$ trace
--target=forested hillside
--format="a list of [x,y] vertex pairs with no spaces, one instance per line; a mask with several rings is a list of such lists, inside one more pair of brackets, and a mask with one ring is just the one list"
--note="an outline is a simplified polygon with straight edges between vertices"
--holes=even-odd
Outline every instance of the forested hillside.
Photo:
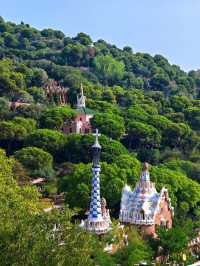
[[[89,134],[84,135],[76,134],[66,135],[60,130],[67,119],[72,119],[75,111],[76,97],[82,81],[87,101],[87,107],[94,111],[95,115],[92,119],[92,126],[99,129],[102,134],[100,141],[103,148],[101,158],[102,164],[101,183],[102,195],[106,197],[113,217],[117,218],[122,188],[127,183],[134,187],[139,177],[141,169],[141,162],[148,161],[151,165],[151,179],[155,182],[158,189],[165,185],[168,189],[175,211],[176,224],[182,226],[192,221],[194,227],[198,225],[200,218],[200,71],[185,72],[178,66],[170,64],[167,59],[160,55],[153,56],[142,53],[135,53],[129,46],[121,49],[102,40],[93,42],[90,36],[84,33],[80,33],[75,37],[65,36],[61,31],[49,29],[40,31],[24,23],[17,25],[0,19],[0,147],[6,151],[7,155],[15,157],[14,176],[19,183],[26,182],[29,178],[44,177],[49,179],[46,188],[46,193],[59,192],[65,192],[65,200],[70,208],[79,207],[81,216],[87,208],[90,196],[91,168],[91,146],[93,142],[93,136]],[[44,89],[46,82],[53,79],[67,89],[68,105],[59,107],[57,97],[48,98]],[[11,102],[27,103],[13,110],[9,107]]]

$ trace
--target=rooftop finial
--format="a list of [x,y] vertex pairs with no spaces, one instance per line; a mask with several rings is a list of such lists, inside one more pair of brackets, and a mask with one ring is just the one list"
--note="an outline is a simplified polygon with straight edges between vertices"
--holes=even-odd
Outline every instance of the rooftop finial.
[[99,136],[101,136],[101,135],[98,130],[97,128],[95,134],[93,134],[95,137],[95,142],[93,146],[91,147],[95,148],[98,147],[96,148],[101,148],[101,145],[99,143]]
[[149,169],[149,164],[146,162],[144,162],[143,169],[143,171],[148,171]]
[[80,92],[81,92],[81,96],[84,96],[83,91],[83,85],[81,81]]
[[141,181],[150,181],[149,169],[149,165],[146,161],[143,166],[142,172],[141,175],[141,179],[140,177]]

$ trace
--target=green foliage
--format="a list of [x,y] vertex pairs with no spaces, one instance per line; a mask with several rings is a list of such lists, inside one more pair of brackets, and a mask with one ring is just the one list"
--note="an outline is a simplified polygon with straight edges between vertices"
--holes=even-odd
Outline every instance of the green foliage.
[[[92,147],[94,141],[94,137],[91,135],[85,135],[71,134],[66,137],[68,138],[67,139],[66,144],[64,148],[64,157],[66,161],[69,161],[75,163],[84,162],[82,163],[87,163],[91,162],[92,158],[92,154],[91,145]],[[128,152],[124,146],[119,142],[111,139],[103,135],[100,138],[101,145],[102,147],[102,151],[101,160],[110,163],[114,162],[119,155],[124,154],[128,154]]]
[[[67,192],[66,195],[66,201],[70,206],[75,207],[79,207],[85,209],[85,206],[88,206],[89,202],[91,187],[91,180],[92,174],[91,169],[91,165],[77,164],[73,168],[69,174],[65,176],[63,176],[60,180],[59,186],[59,190]],[[109,208],[113,208],[119,205],[121,196],[121,192],[123,187],[126,182],[127,176],[126,170],[122,169],[118,167],[114,164],[110,165],[106,163],[102,163],[101,179],[102,189],[102,196],[106,198],[108,202]],[[77,203],[77,196],[80,199]]]
[[102,134],[106,135],[114,139],[118,139],[124,134],[125,130],[123,118],[119,116],[110,114],[108,113],[99,113],[98,115],[97,113],[91,121],[93,128],[98,128]]
[[26,129],[28,134],[32,133],[36,128],[37,127],[37,123],[34,119],[28,118],[30,119],[26,118],[24,118],[19,116],[17,117],[16,117],[11,121],[17,125],[21,125],[22,126]]
[[[45,256],[47,265],[113,265],[113,261],[125,265],[137,263],[143,259],[148,261],[151,252],[143,241],[134,233],[129,245],[119,252],[119,260],[102,253],[102,246],[99,250],[96,240],[80,231],[69,222],[72,214],[68,209],[66,215],[43,215],[37,210],[38,195],[32,188],[25,186],[17,188],[10,169],[14,169],[14,178],[21,184],[25,185],[31,176],[57,177],[47,185],[49,191],[57,192],[57,180],[59,190],[65,192],[67,203],[72,207],[80,207],[84,213],[89,201],[91,185],[91,146],[95,140],[91,134],[85,135],[71,134],[67,136],[60,132],[65,124],[74,119],[77,92],[82,81],[87,99],[87,106],[96,112],[92,120],[93,127],[98,128],[102,134],[100,141],[102,146],[101,165],[102,195],[107,198],[112,214],[117,218],[122,188],[126,182],[134,187],[140,175],[141,165],[140,161],[148,161],[154,165],[151,170],[152,179],[159,190],[165,185],[168,189],[175,211],[176,224],[183,227],[187,235],[191,237],[181,221],[184,217],[184,223],[190,217],[194,225],[200,218],[199,204],[200,193],[199,180],[200,146],[200,100],[200,71],[183,72],[178,66],[171,65],[162,55],[151,56],[145,53],[133,53],[130,47],[119,48],[100,39],[94,43],[88,34],[80,33],[74,38],[66,37],[61,31],[49,29],[37,30],[24,23],[17,25],[0,19],[0,147],[4,148],[9,155],[13,154],[19,160],[14,163],[0,152],[1,169],[0,176],[9,177],[0,184],[2,191],[0,209],[3,218],[0,231],[1,247],[0,265],[42,265]],[[56,101],[51,102],[43,87],[50,78],[67,88],[68,106],[57,106]],[[182,244],[176,241],[175,234],[180,233],[177,229],[168,233],[162,233],[163,241],[162,245],[166,247],[167,253],[179,252]],[[59,224],[67,245],[58,245],[58,239],[50,237],[54,223]],[[11,196],[9,204],[6,191],[11,194],[17,192],[16,199],[22,206],[23,212]],[[25,103],[15,109],[9,107],[14,101]],[[32,215],[29,207],[25,211],[24,204],[30,204],[33,210]],[[14,208],[16,208],[16,225],[14,221]],[[13,191],[6,187],[5,183],[10,184]],[[184,244],[184,235],[180,239]]]
[[179,171],[191,178],[199,182],[200,182],[200,164],[198,163],[194,163],[190,161],[176,160],[172,160],[166,163],[165,162],[166,167],[175,171]]
[[[128,155],[120,155],[116,160],[117,164],[113,164],[101,163],[101,191],[103,196],[107,199],[109,207],[113,210],[119,205],[121,196],[121,192],[123,187],[126,182],[134,186],[138,179],[140,171],[140,165],[139,161],[135,158]],[[91,188],[91,179],[92,177],[91,164],[88,165],[80,163],[81,164],[66,165],[66,169],[61,175],[59,182],[59,190],[66,192],[66,202],[71,206],[75,207],[79,207],[85,209],[85,206],[88,206]],[[77,203],[77,196],[80,199]]]
[[105,55],[107,56],[97,56],[95,59],[95,70],[99,78],[102,82],[107,82],[112,85],[115,80],[119,80],[123,77],[124,71],[124,65],[123,63],[116,60],[112,57],[109,55]]
[[128,147],[133,149],[138,147],[141,148],[152,148],[159,147],[161,139],[161,137],[159,131],[154,127],[150,125],[139,122],[130,122],[128,125],[128,134],[127,139],[128,143]]
[[4,121],[0,122],[0,141],[1,147],[2,147],[7,150],[8,153],[12,153],[16,148],[20,148],[22,145],[28,134],[26,128],[19,124],[17,124],[11,121]]
[[196,182],[186,177],[186,175],[181,172],[177,171],[177,169],[171,170],[164,165],[159,165],[161,166],[156,166],[152,167],[151,174],[151,179],[155,182],[158,189],[159,191],[165,185],[168,189],[169,193],[172,200],[172,204],[176,209],[183,201],[188,203],[189,207],[189,211],[190,213],[199,205],[200,193],[200,185]]
[[9,106],[9,102],[4,97],[0,97],[0,119],[5,119],[9,114],[10,109]]
[[[43,212],[39,207],[40,203],[38,193],[34,187],[26,186],[18,186],[13,177],[12,168],[14,164],[14,160],[6,157],[4,152],[0,149],[0,193],[0,212],[1,216],[0,225],[0,245],[2,252],[0,256],[0,263],[5,266],[12,265],[20,266],[21,265],[34,265],[40,266],[44,265],[44,256],[46,265],[80,265],[94,265],[94,262],[91,258],[95,249],[100,249],[99,243],[90,235],[79,229],[76,225],[71,223],[72,216],[76,213],[66,208],[61,212],[55,210],[48,213]],[[59,225],[59,230],[54,231],[55,224]]]
[[23,89],[23,88],[25,85],[25,83],[23,75],[15,70],[14,65],[12,61],[8,59],[2,59],[4,60],[0,60],[0,84],[1,82],[0,91],[0,96],[5,96],[12,97],[18,90]]
[[181,227],[177,227],[167,230],[160,228],[159,227],[158,233],[158,237],[160,237],[156,240],[151,240],[157,242],[157,247],[161,246],[162,248],[162,252],[164,255],[168,255],[171,254],[171,255],[175,254],[179,254],[185,250],[186,250],[188,242],[187,236],[183,229]]
[[144,262],[148,263],[151,259],[152,252],[150,248],[148,246],[140,237],[137,231],[133,228],[128,233],[128,239],[129,245],[125,246],[126,247],[121,250],[119,250],[115,255],[116,258],[118,262],[122,265],[126,266],[130,266]]
[[60,132],[54,130],[46,129],[39,129],[35,131],[28,136],[26,143],[29,146],[34,146],[42,149],[52,154],[56,160],[63,160],[60,158],[62,155],[63,150],[64,152],[64,146],[66,142],[66,138],[64,134]]
[[64,122],[70,121],[75,114],[75,110],[74,112],[70,107],[64,106],[66,107],[55,107],[48,109],[45,111],[43,113],[40,119],[40,123],[41,127],[45,128],[56,129],[58,130],[62,128],[64,124]]
[[23,166],[27,169],[30,176],[36,177],[40,176],[46,178],[51,177],[54,175],[53,166],[53,159],[51,155],[43,150],[39,148],[33,147],[27,147],[22,149],[15,152],[15,158],[21,162]]

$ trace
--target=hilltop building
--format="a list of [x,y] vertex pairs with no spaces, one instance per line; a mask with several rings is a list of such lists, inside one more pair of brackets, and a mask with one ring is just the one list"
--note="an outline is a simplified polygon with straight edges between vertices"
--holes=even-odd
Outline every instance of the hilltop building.
[[150,235],[156,237],[156,229],[158,226],[162,226],[166,228],[172,228],[173,210],[167,189],[163,187],[160,193],[158,193],[155,187],[155,184],[150,181],[149,167],[147,163],[145,163],[141,174],[140,180],[137,184],[134,190],[132,192],[130,187],[126,185],[123,190],[122,194],[121,203],[120,213],[119,218],[121,223],[128,224],[132,224],[137,226],[140,230],[143,237]]
[[69,122],[68,120],[64,125],[63,128],[64,133],[68,134],[71,133],[77,133],[77,134],[81,133],[83,134],[92,132],[92,127],[90,123],[90,119],[94,116],[94,112],[91,109],[87,108],[86,107],[86,96],[84,96],[82,83],[81,86],[80,91],[80,95],[77,95],[77,99],[76,114],[73,120]]
[[86,231],[91,232],[92,232],[99,235],[104,234],[110,230],[111,224],[110,216],[109,211],[107,208],[106,200],[100,196],[100,159],[101,147],[97,138],[101,135],[99,134],[97,129],[96,132],[95,137],[96,137],[94,145],[92,146],[93,154],[93,158],[92,173],[93,171],[92,186],[91,197],[90,206],[87,219],[84,221],[82,221],[81,227],[85,229]]

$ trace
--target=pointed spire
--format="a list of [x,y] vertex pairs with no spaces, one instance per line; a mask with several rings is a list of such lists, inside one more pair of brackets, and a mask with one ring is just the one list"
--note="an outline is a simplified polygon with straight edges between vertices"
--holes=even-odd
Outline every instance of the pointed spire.
[[77,108],[85,108],[86,106],[86,102],[85,104],[86,98],[84,95],[83,89],[83,85],[81,81],[80,91],[80,95],[77,95]]
[[140,179],[142,181],[150,181],[149,166],[149,165],[146,161],[143,166],[143,167]]
[[80,93],[81,91],[80,95],[81,93],[81,96],[84,96],[83,89],[83,85],[81,81]]
[[101,145],[99,143],[99,137],[101,134],[100,135],[97,128],[95,134],[93,134],[95,137],[95,141],[93,145],[92,144],[93,156],[93,168],[97,168],[96,167],[100,168],[100,161]]

